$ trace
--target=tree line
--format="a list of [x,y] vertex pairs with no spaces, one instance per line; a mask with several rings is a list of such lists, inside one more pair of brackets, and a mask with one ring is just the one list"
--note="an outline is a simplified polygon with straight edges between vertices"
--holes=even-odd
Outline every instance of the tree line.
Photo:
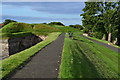
[[120,2],[85,2],[85,6],[83,10],[84,13],[79,16],[82,16],[83,19],[82,20],[83,26],[85,27],[83,31],[94,37],[101,39],[106,40],[113,43],[119,45],[120,47],[120,39],[119,41],[120,37]]

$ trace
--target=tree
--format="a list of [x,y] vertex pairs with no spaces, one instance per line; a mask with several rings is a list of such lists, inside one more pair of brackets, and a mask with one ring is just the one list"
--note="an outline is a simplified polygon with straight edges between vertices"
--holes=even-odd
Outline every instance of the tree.
[[105,25],[104,26],[106,31],[108,35],[108,41],[111,42],[112,42],[112,33],[114,30],[116,25],[115,24],[115,19],[116,19],[114,15],[115,15],[116,9],[116,3],[114,2],[105,2],[103,7],[104,11],[103,16],[103,21]]
[[82,24],[83,22],[83,26],[89,30],[89,32],[92,32],[92,29],[96,23],[96,15],[100,14],[99,13],[98,10],[100,9],[99,4],[100,3],[94,2],[85,2],[85,6],[86,5],[84,9],[83,8],[84,13],[79,16],[82,16],[83,17]]
[[119,5],[115,8],[117,8],[116,12],[117,16],[116,14],[117,18],[116,16],[116,22],[115,22],[118,27],[116,28],[118,29],[117,34],[117,45],[120,46],[120,1],[116,3]]
[[83,8],[84,13],[79,16],[82,16],[83,17],[82,21],[83,25],[85,28],[84,32],[86,30],[90,30],[86,32],[91,33],[95,36],[95,37],[106,40],[110,42],[118,41],[117,42],[117,43],[120,47],[120,40],[117,39],[120,39],[120,26],[119,28],[120,22],[120,1],[118,2],[85,2],[85,6],[86,5],[84,9]]
[[5,25],[6,25],[12,22],[18,22],[13,20],[7,19],[2,23]]

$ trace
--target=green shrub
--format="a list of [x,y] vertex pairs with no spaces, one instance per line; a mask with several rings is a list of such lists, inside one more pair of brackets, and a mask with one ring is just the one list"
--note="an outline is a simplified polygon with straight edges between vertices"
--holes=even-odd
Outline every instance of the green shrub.
[[104,34],[100,32],[95,32],[94,34],[90,34],[94,37],[97,38],[102,39]]
[[71,27],[76,28],[82,30],[84,28],[80,25],[76,24],[77,25],[68,25]]
[[13,20],[7,19],[2,23],[5,25],[6,25],[12,22],[18,22]]
[[52,22],[48,24],[51,25],[58,25],[65,26],[63,23],[59,22]]
[[88,33],[90,31],[86,28],[84,28],[83,31],[83,33]]

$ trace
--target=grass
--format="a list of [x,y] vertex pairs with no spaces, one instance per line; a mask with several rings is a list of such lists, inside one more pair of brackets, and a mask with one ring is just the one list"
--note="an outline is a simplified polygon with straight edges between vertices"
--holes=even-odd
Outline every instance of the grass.
[[[48,25],[44,24],[31,24],[23,23],[14,22],[10,23],[6,25],[1,29],[0,30],[3,34],[8,34],[12,35],[12,33],[30,33],[30,32],[36,35],[47,35],[52,32],[58,32],[60,31],[56,28],[54,28]],[[4,38],[4,35],[3,36]]]
[[32,34],[39,35],[43,35],[47,36],[47,35],[52,32],[56,32],[60,31],[56,28],[54,28],[48,25],[42,24],[36,24],[32,25],[34,24],[21,23],[15,22],[11,22],[13,23],[8,23],[10,24],[6,25],[1,29],[0,28],[1,33],[0,34],[0,38],[9,39],[7,38],[21,37],[27,36]]
[[42,24],[33,24],[21,23],[17,22],[13,22],[11,23],[10,23],[6,25],[1,29],[0,30],[1,31],[4,33],[10,33],[25,32],[38,32],[36,33],[41,32],[43,33],[44,31],[45,33],[48,32],[67,32],[71,31],[72,32],[77,32],[81,30],[67,26],[54,25]]
[[[89,37],[89,38],[102,42],[107,44],[111,42],[104,40],[102,40],[98,39],[93,37]],[[114,44],[110,46],[112,46],[118,48],[120,48],[120,46],[114,45]]]
[[59,31],[64,32],[80,32],[80,30],[78,29],[67,26],[63,26],[55,25],[49,25],[52,27],[59,29]]
[[22,37],[32,35],[32,33],[30,32],[18,32],[16,33],[0,33],[0,39],[7,39],[11,38]]
[[53,32],[55,33],[51,33],[49,34],[47,39],[46,40],[39,43],[32,47],[18,53],[9,57],[10,58],[3,59],[5,60],[0,61],[0,64],[2,61],[2,68],[1,71],[2,69],[2,73],[1,77],[4,78],[10,74],[11,72],[17,68],[32,56],[36,54],[34,53],[36,53],[41,49],[56,39],[61,33],[59,32]]
[[120,72],[118,72],[118,53],[115,52],[105,47],[93,42],[89,40],[84,38],[85,37],[79,37],[79,34],[82,34],[80,33],[74,33],[74,40],[70,39],[66,33],[66,36],[62,55],[62,59],[61,61],[59,77],[62,78],[118,78],[119,75],[120,77]]
[[14,33],[21,32],[28,31],[32,29],[32,26],[30,24],[24,23],[23,23],[14,22],[10,23],[6,25],[2,28],[0,30],[1,31],[4,33]]
[[55,32],[60,31],[58,29],[50,26],[46,24],[36,24],[35,26],[34,24],[33,30],[35,30],[36,32],[36,30],[40,32]]
[[7,37],[7,38],[11,37],[15,37],[20,36],[18,37],[25,36],[24,34],[29,33],[31,33],[37,35],[45,35],[45,36],[52,32],[67,32],[71,31],[72,32],[76,32],[80,31],[80,30],[66,26],[53,25],[43,24],[33,24],[21,23],[17,22],[14,22],[10,23],[6,25],[1,29],[0,30],[1,34],[0,32],[0,36],[2,36],[2,38]]

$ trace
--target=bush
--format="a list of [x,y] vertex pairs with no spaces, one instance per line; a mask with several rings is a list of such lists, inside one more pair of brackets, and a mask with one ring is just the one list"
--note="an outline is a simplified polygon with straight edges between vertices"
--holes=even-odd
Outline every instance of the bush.
[[84,28],[80,25],[76,24],[77,25],[69,25],[70,27],[77,28],[81,30]]
[[88,33],[90,31],[86,28],[84,28],[83,31],[83,33]]
[[6,19],[3,24],[6,25],[12,22],[16,22],[16,21],[8,19]]
[[58,25],[65,26],[63,23],[59,22],[52,22],[48,24],[51,25]]
[[90,34],[94,37],[97,38],[102,39],[104,34],[100,32],[95,32],[94,34]]

